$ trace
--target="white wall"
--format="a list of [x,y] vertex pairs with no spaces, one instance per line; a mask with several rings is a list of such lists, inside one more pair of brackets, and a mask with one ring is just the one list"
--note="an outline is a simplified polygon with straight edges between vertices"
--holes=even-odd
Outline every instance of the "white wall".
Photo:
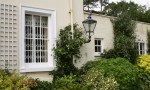
[[[107,16],[103,15],[96,14],[92,14],[92,18],[96,20],[97,20],[97,24],[95,30],[94,35],[93,35],[90,43],[87,43],[81,48],[82,58],[75,63],[76,66],[80,68],[82,66],[88,61],[95,60],[96,58],[100,58],[101,57],[96,57],[94,51],[94,38],[103,38],[102,43],[103,49],[107,51],[110,49],[112,49],[114,47],[113,44],[114,38],[113,40],[114,36],[113,31],[113,26],[111,21],[114,17]],[[144,41],[142,42],[147,43],[147,30],[150,31],[150,23],[141,22],[137,21],[135,25],[135,31],[136,41]],[[84,15],[84,19],[86,19],[88,15],[88,13],[85,13]]]
[[[101,38],[103,39],[102,42],[103,49],[108,50],[112,48],[113,48],[113,36],[114,38],[113,32],[113,28],[112,24],[110,20],[111,17],[100,15],[96,14],[92,14],[92,19],[97,20],[97,24],[95,29],[94,34],[91,39],[91,42],[90,43],[86,43],[81,49],[81,52],[82,56],[81,60],[78,60],[77,63],[74,64],[78,67],[80,67],[88,61],[93,60],[97,58],[98,58],[95,54],[94,47],[95,49],[94,44],[94,39],[97,38]],[[86,19],[88,15],[87,13],[85,14],[84,15],[84,19]]]
[[[71,23],[70,14],[70,0],[0,0],[0,4],[7,4],[16,5],[18,8],[18,32],[19,32],[20,32],[21,21],[20,16],[21,10],[21,6],[27,6],[31,7],[47,9],[54,10],[56,11],[56,32],[58,37],[59,31],[60,29],[65,27],[66,26]],[[92,14],[92,18],[96,20],[97,20],[97,25],[95,29],[94,35],[92,36],[91,41],[90,43],[86,43],[81,49],[82,58],[75,63],[76,67],[80,67],[88,61],[93,60],[98,57],[95,57],[94,48],[94,38],[103,38],[102,42],[103,46],[103,49],[108,50],[112,48],[113,48],[113,36],[114,38],[113,31],[113,26],[110,20],[112,17],[105,16],[96,14]],[[73,0],[73,19],[74,23],[78,23],[83,29],[82,25],[82,21],[86,19],[88,15],[83,13],[83,0]],[[135,33],[136,33],[138,39],[140,39],[144,41],[147,41],[147,33],[146,35],[147,30],[150,30],[150,24],[145,23],[137,22],[136,27]],[[30,77],[39,78],[42,80],[46,80],[50,81],[52,80],[52,76],[49,75],[49,72],[36,72],[34,73],[23,73]],[[20,45],[18,42],[18,64],[19,64],[20,60],[19,56],[20,52],[19,51],[21,48],[19,47]],[[18,33],[18,41],[19,43],[20,41],[19,37],[20,37],[19,33]]]
[[[18,71],[20,66],[19,65],[21,60],[20,55],[21,46],[19,42],[20,42],[21,38],[20,40],[21,35],[19,34],[21,31],[21,7],[24,6],[32,7],[37,8],[52,10],[56,11],[56,33],[58,37],[59,33],[59,32],[61,28],[63,28],[68,25],[71,24],[70,11],[70,5],[71,7],[70,2],[71,0],[5,0],[0,0],[0,4],[4,4],[17,6],[18,10],[17,9],[18,17],[17,15],[18,25],[17,30],[16,32],[18,33],[17,40],[17,50],[16,48],[18,55],[17,54],[18,62]],[[73,10],[72,9],[73,13],[73,21],[74,23],[78,23],[81,27],[82,24],[81,23],[83,19],[84,16],[83,11],[83,0],[73,0],[71,1],[73,1],[73,8],[72,6]],[[30,77],[39,78],[42,80],[52,81],[50,80],[52,80],[52,76],[49,75],[49,72],[37,72],[33,73],[21,73],[24,74]]]

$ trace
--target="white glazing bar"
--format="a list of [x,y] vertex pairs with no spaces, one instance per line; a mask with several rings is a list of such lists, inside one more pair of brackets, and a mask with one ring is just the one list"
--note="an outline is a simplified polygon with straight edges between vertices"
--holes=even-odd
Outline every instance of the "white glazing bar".
[[32,53],[33,59],[31,59],[32,61],[32,63],[36,63],[36,51],[35,42],[36,44],[35,37],[36,39],[35,32],[35,18],[33,16],[32,14],[32,39],[30,40],[34,40],[32,42],[32,51],[33,55]]
[[42,48],[41,44],[43,43],[41,43],[42,37],[42,33],[41,29],[42,25],[41,26],[42,22],[41,23],[42,19],[41,21],[42,17],[40,15],[40,27],[39,25],[40,31],[40,61],[38,62],[42,62],[41,51],[41,46]]
[[7,63],[9,70],[10,68],[10,47],[9,49],[10,43],[10,38],[9,33],[10,35],[10,31],[9,28],[10,30],[9,23],[9,19],[10,21],[9,17],[9,13],[10,15],[9,10],[10,6],[8,4],[8,10],[7,8],[8,12],[7,15],[8,13],[8,18],[7,16],[8,20],[8,23],[7,21],[8,25],[8,37],[7,35],[8,39],[8,65]]
[[12,23],[11,21],[12,25],[12,66],[13,64],[12,68],[13,70],[15,66],[14,65],[14,52],[13,54],[14,50],[14,37],[13,32],[14,34],[13,25],[14,25],[13,20],[13,15],[14,13],[13,12],[14,8],[12,4]]
[[5,19],[5,4],[3,4],[4,6],[4,10],[3,8],[4,12],[4,69],[6,69],[5,65],[6,63],[6,42],[5,35],[6,37],[5,31],[5,27],[6,29],[5,24],[6,24],[5,21],[6,17]]
[[[1,64],[0,64],[0,69],[2,67],[2,62],[3,62],[2,55],[0,56],[1,59],[0,62]],[[1,14],[2,12],[1,12],[1,9],[2,8],[0,3],[0,21],[3,21],[1,20],[2,17]],[[1,44],[1,47],[0,50],[2,50],[2,44]],[[0,26],[0,28],[2,27]],[[1,43],[3,43],[1,42]],[[1,22],[0,22],[1,23]],[[1,30],[2,31],[2,30]],[[1,40],[0,40],[1,41]]]

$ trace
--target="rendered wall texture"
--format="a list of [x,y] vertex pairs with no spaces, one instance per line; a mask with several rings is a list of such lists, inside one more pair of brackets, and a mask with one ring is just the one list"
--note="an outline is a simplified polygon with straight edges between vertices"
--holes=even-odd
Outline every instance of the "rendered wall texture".
[[[95,14],[93,14],[92,17],[93,19],[97,20],[97,23],[94,34],[92,37],[92,38],[91,42],[84,45],[81,49],[82,56],[81,60],[77,61],[77,63],[75,63],[76,66],[80,68],[83,65],[88,61],[93,60],[97,59],[95,58],[100,58],[95,55],[94,46],[94,38],[101,38],[102,40],[102,44],[103,50],[109,51],[108,50],[113,48],[114,35],[113,32],[113,25],[111,21],[114,17],[107,16]],[[147,31],[150,31],[150,24],[148,23],[147,23],[136,21],[135,24],[135,30],[136,42],[143,42],[147,44]],[[85,20],[86,19],[88,15],[86,12],[84,15]]]
[[[17,28],[14,35],[16,35],[16,42],[13,42],[13,44],[17,45],[13,49],[16,50],[17,54],[13,53],[16,55],[12,57],[15,59],[14,65],[16,63],[17,65],[18,66],[13,69],[18,69],[19,72],[20,62],[21,58],[20,57],[20,53],[21,47],[20,40],[21,34],[20,36],[21,28],[21,20],[22,22],[21,13],[21,7],[24,6],[36,8],[51,10],[54,10],[56,13],[56,32],[57,36],[59,35],[59,31],[62,27],[63,28],[71,23],[71,17],[70,19],[71,13],[72,11],[73,13],[73,23],[77,23],[81,26],[82,25],[81,23],[83,20],[84,15],[83,12],[83,1],[81,0],[72,0],[73,4],[72,8],[74,9],[70,10],[71,7],[70,2],[71,0],[61,0],[62,1],[54,0],[14,0],[0,0],[0,4],[10,6],[8,5],[17,7],[17,9],[15,13],[17,13],[16,16],[17,16],[16,23],[17,21],[16,28]],[[23,73],[21,74],[25,74],[30,77],[39,78],[42,80],[52,81],[52,76],[49,76],[49,72],[36,72],[34,73]],[[0,47],[0,51],[2,49],[3,51],[3,49],[7,50],[6,49],[4,44],[3,47]],[[4,37],[0,37],[0,40],[2,41],[5,39],[1,39]],[[6,54],[7,53],[1,53],[1,55],[3,55]],[[0,29],[3,32],[6,30]],[[11,33],[10,35],[7,35],[7,37],[10,37]],[[8,54],[10,49],[11,51],[11,48],[9,48],[8,52]],[[2,67],[5,67],[3,63],[0,63],[4,66]],[[2,32],[0,35],[1,36],[2,36]],[[9,58],[11,58],[10,56],[9,54]],[[4,17],[7,15],[3,16]],[[1,26],[2,28],[2,23]],[[12,61],[14,61],[13,59]]]
[[[14,48],[17,52],[16,58],[18,65],[18,71],[19,69],[19,64],[21,59],[20,57],[20,53],[19,51],[21,50],[20,45],[20,43],[19,43],[21,39],[18,37],[20,37],[21,25],[21,7],[24,6],[51,10],[55,10],[56,12],[56,33],[58,37],[59,33],[59,32],[61,28],[63,28],[71,23],[70,14],[70,0],[0,0],[0,4],[12,5],[17,7],[18,8],[16,12],[17,14],[17,28],[15,32],[16,38],[16,43],[14,42],[16,44],[16,48]],[[96,20],[97,20],[97,25],[95,29],[94,35],[93,35],[90,43],[86,43],[81,49],[82,58],[75,63],[76,67],[80,67],[88,61],[93,60],[99,57],[95,56],[94,45],[94,40],[95,38],[99,38],[102,39],[102,44],[103,50],[108,50],[112,48],[113,48],[113,36],[114,38],[113,30],[113,26],[111,20],[109,20],[113,17],[104,16],[102,15],[92,14],[92,18]],[[83,9],[83,1],[81,0],[73,0],[73,22],[79,24],[79,26],[83,28],[82,23],[82,21],[86,19],[88,15],[89,14],[84,14]],[[137,40],[141,40],[145,42],[147,42],[147,30],[150,30],[150,24],[146,23],[138,22],[136,22],[136,27],[135,32],[137,39]],[[39,78],[42,80],[43,80],[51,81],[53,76],[49,75],[49,72],[35,72],[33,73],[23,73],[21,74],[25,74],[30,77]],[[2,33],[0,33],[0,41],[2,41]],[[0,28],[0,29],[3,33],[3,29]],[[0,51],[2,48],[3,47],[0,47]],[[2,56],[2,53],[1,54]]]

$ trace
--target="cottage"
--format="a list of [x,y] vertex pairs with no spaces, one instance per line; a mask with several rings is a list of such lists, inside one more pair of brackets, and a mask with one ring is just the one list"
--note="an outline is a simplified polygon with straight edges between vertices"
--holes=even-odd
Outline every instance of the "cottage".
[[[57,0],[17,0],[13,1],[7,0],[0,0],[0,69],[16,70],[20,73],[34,78],[39,78],[42,80],[52,81],[52,75],[49,75],[49,71],[56,69],[56,64],[53,55],[52,49],[55,45],[55,41],[59,33],[60,29],[70,24],[77,23],[82,27],[82,21],[86,18],[88,14],[83,12],[83,0],[61,0],[60,4]],[[95,32],[91,39],[91,42],[84,45],[81,49],[82,58],[74,64],[78,67],[80,67],[88,61],[93,60],[98,57],[102,54],[104,50],[108,50],[113,48],[113,28],[112,24],[110,20],[112,17],[102,15],[92,14],[93,19],[97,20],[97,25],[95,29]],[[135,32],[137,40],[137,43],[139,54],[146,54],[147,48],[147,30],[150,30],[150,23],[136,22],[136,28]],[[94,48],[97,47],[97,49]]]

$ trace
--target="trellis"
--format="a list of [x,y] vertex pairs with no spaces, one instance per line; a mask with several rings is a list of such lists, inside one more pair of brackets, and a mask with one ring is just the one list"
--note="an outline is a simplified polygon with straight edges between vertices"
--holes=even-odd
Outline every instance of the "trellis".
[[5,69],[12,70],[17,69],[18,65],[17,63],[18,61],[18,25],[17,27],[18,19],[18,7],[14,5],[0,4],[0,69]]

